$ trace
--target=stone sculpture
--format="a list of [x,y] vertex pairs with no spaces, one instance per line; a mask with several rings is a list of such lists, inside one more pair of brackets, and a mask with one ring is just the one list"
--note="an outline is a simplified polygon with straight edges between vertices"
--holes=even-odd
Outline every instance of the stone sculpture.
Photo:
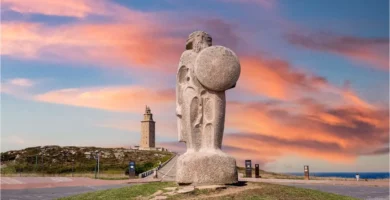
[[234,183],[238,181],[235,159],[221,151],[222,142],[224,127],[226,102],[225,97],[225,91],[234,87],[240,75],[240,64],[238,58],[232,50],[222,46],[212,46],[212,38],[205,32],[201,31],[197,31],[190,34],[186,44],[186,50],[182,53],[177,74],[176,103],[176,114],[178,118],[178,136],[180,142],[185,142],[188,150],[178,158],[177,167],[176,181],[180,184],[205,185],[210,184],[227,184]]

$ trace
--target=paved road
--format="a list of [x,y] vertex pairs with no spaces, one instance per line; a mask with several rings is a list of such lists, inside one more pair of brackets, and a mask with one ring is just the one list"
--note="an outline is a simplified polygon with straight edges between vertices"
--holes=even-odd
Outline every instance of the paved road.
[[120,184],[118,185],[109,185],[87,186],[66,187],[44,188],[25,189],[15,190],[1,190],[1,200],[49,200],[67,196],[69,196],[89,192],[100,190],[109,189],[113,188],[128,187],[132,184]]
[[[83,177],[0,177],[1,183],[1,189],[4,190],[12,190],[10,189],[19,190],[25,189],[42,188],[68,187],[85,186],[111,185],[116,185],[128,183],[132,181],[128,179],[124,180],[105,180],[95,179]],[[134,179],[133,183],[139,179]]]
[[389,191],[389,187],[383,187],[361,186],[356,186],[338,185],[334,185],[312,184],[307,184],[285,183],[280,183],[280,184],[298,187],[318,190],[326,192],[349,196],[361,199],[372,200],[389,200],[390,198]]
[[[176,168],[176,164],[178,155],[176,155],[176,156],[162,168],[159,170],[158,171],[158,179],[164,181],[175,181]],[[149,176],[144,179],[154,179],[153,174]]]
[[[1,177],[1,200],[43,200],[54,199],[67,196],[100,190],[130,186],[130,185],[137,184],[137,181],[142,181],[142,179],[134,179],[132,184],[126,184],[131,181],[129,180],[112,181],[89,179],[91,178],[78,178],[56,177]],[[168,181],[174,181],[176,170],[176,165],[177,155],[158,172],[158,176],[159,180]],[[150,181],[147,179],[154,179],[150,176],[144,179],[144,181]]]

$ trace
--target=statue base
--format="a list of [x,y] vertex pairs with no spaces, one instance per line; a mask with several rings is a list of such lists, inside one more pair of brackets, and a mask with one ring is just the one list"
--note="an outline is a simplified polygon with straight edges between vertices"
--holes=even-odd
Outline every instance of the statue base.
[[194,185],[203,185],[232,184],[238,182],[238,177],[236,165],[236,160],[232,157],[219,150],[210,150],[212,151],[198,152],[190,152],[188,151],[184,154],[178,157],[177,164],[176,182],[179,184]]

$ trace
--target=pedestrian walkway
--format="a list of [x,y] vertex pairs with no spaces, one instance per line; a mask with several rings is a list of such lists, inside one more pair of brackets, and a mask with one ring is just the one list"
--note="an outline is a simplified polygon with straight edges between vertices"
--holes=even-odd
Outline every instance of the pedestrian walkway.
[[43,188],[63,187],[76,186],[83,186],[87,185],[91,186],[98,185],[125,184],[128,183],[128,180],[102,180],[89,178],[79,177],[74,177],[70,178],[66,177],[0,177],[1,183],[1,189],[20,189]]
[[173,181],[175,180],[176,168],[176,164],[178,155],[174,155],[176,156],[170,160],[167,164],[157,171],[157,178],[154,178],[154,174],[152,174],[142,179],[151,180],[169,181]]

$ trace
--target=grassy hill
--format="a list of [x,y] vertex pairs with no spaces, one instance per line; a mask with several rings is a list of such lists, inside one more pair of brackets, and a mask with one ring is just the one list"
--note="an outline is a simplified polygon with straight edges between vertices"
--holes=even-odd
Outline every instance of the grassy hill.
[[173,153],[162,151],[144,151],[119,148],[80,147],[72,146],[66,146],[62,147],[58,146],[38,146],[14,151],[10,151],[1,153],[1,174],[26,173],[58,174],[75,173],[94,173],[96,162],[93,155],[98,152],[101,152],[100,161],[100,173],[123,173],[123,175],[128,168],[129,161],[135,161],[136,165],[136,174],[144,172],[157,166],[159,162],[164,162],[172,157]]
[[206,189],[202,190],[196,189],[188,193],[182,194],[178,194],[178,189],[184,187],[179,187],[175,182],[156,182],[154,183],[150,183],[127,186],[119,188],[97,191],[61,198],[61,200],[83,200],[106,199],[113,199],[117,200],[126,199],[158,199],[181,200],[183,199],[190,200],[202,199],[207,200],[241,200],[245,199],[250,200],[310,200],[358,200],[352,197],[351,197],[328,193],[315,190],[265,183],[254,183],[248,182],[241,185],[231,185],[224,189],[213,190],[211,189]]

